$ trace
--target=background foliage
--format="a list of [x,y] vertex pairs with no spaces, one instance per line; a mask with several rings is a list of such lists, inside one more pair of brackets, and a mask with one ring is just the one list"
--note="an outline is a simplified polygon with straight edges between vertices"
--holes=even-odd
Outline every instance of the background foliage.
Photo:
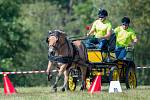
[[[108,16],[113,25],[113,29],[114,28],[119,25],[120,25],[120,21],[123,16],[129,16],[131,19],[131,25],[135,30],[139,38],[139,41],[135,48],[135,62],[137,66],[150,66],[150,54],[149,50],[150,46],[149,34],[150,30],[149,25],[150,27],[150,10],[149,8],[150,4],[150,0],[0,0],[0,71],[16,71],[39,70],[45,70],[47,66],[47,44],[45,43],[45,39],[47,35],[48,30],[60,29],[65,31],[68,35],[68,37],[75,36],[82,36],[86,34],[87,30],[85,29],[86,25],[91,25],[93,21],[97,18],[97,13],[100,8],[104,8],[108,10],[109,16]],[[40,85],[46,84],[46,75],[21,75],[17,76],[13,75],[12,78],[16,85],[25,85],[30,86],[37,85],[42,84]],[[144,75],[141,79],[147,80],[149,77],[144,77],[150,75],[150,71],[146,71]],[[146,84],[149,82],[144,81],[140,84]],[[33,82],[34,78],[38,79]],[[42,81],[44,83],[39,83]]]

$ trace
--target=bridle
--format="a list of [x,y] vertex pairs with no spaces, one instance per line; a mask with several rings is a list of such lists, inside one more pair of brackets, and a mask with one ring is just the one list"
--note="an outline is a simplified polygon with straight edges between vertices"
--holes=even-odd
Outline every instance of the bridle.
[[[63,63],[68,63],[72,62],[74,57],[71,55],[70,57],[69,53],[71,53],[71,49],[69,45],[69,42],[65,36],[64,39],[65,41],[62,43],[60,43],[61,33],[63,31],[56,30],[55,31],[51,31],[50,30],[49,35],[47,39],[51,38],[50,37],[50,36],[54,36],[58,39],[55,41],[55,45],[51,45],[49,46],[48,44],[49,50],[51,47],[54,48],[53,51],[53,53],[49,53],[48,51],[48,59],[51,61]],[[66,44],[68,47],[68,55],[66,56],[58,56],[60,55],[55,53],[60,49],[64,49],[63,48]],[[49,42],[48,39],[47,42]]]
[[50,36],[52,36],[56,37],[57,40],[56,40],[54,45],[49,45],[49,49],[51,47],[53,47],[56,51],[60,49],[65,45],[67,40],[65,36],[65,41],[64,42],[60,44],[60,36],[61,38],[60,34],[62,33],[59,33],[63,31],[56,30],[54,31],[50,31],[49,33],[48,40]]

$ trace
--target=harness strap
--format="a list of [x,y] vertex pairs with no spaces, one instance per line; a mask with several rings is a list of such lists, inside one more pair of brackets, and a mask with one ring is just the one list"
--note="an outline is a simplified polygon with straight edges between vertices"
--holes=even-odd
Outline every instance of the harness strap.
[[48,55],[48,59],[51,61],[62,63],[67,64],[65,63],[69,63],[73,61],[73,57],[66,56],[60,57],[62,56],[58,56]]
[[79,56],[79,53],[76,46],[72,43],[71,43],[73,50],[73,60],[75,60],[75,56]]

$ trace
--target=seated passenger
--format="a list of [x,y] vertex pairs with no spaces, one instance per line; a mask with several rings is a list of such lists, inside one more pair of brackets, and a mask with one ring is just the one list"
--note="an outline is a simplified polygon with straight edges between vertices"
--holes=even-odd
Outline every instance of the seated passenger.
[[88,36],[93,34],[94,36],[94,38],[92,39],[87,40],[86,43],[85,42],[87,48],[91,48],[92,44],[97,44],[98,49],[102,49],[106,47],[104,46],[107,46],[107,43],[111,35],[112,26],[109,20],[107,20],[108,13],[107,12],[105,9],[100,9],[98,15],[99,18],[95,21],[94,22],[91,29],[87,35]]
[[114,29],[114,31],[116,35],[116,40],[117,38],[116,42],[116,46],[115,50],[116,58],[121,59],[126,59],[127,51],[126,52],[126,47],[131,46],[133,46],[136,42],[137,44],[137,38],[135,33],[133,29],[129,27],[130,21],[131,20],[127,17],[123,17],[122,20],[122,25],[117,27],[117,28]]

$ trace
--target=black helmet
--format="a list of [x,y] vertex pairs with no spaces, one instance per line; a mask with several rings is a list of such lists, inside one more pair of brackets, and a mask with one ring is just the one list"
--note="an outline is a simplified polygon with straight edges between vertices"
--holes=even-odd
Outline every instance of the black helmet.
[[108,14],[106,10],[104,9],[100,9],[98,13],[98,17],[101,18],[108,16]]
[[121,24],[129,25],[130,23],[130,19],[127,17],[123,17],[121,21],[123,23]]

